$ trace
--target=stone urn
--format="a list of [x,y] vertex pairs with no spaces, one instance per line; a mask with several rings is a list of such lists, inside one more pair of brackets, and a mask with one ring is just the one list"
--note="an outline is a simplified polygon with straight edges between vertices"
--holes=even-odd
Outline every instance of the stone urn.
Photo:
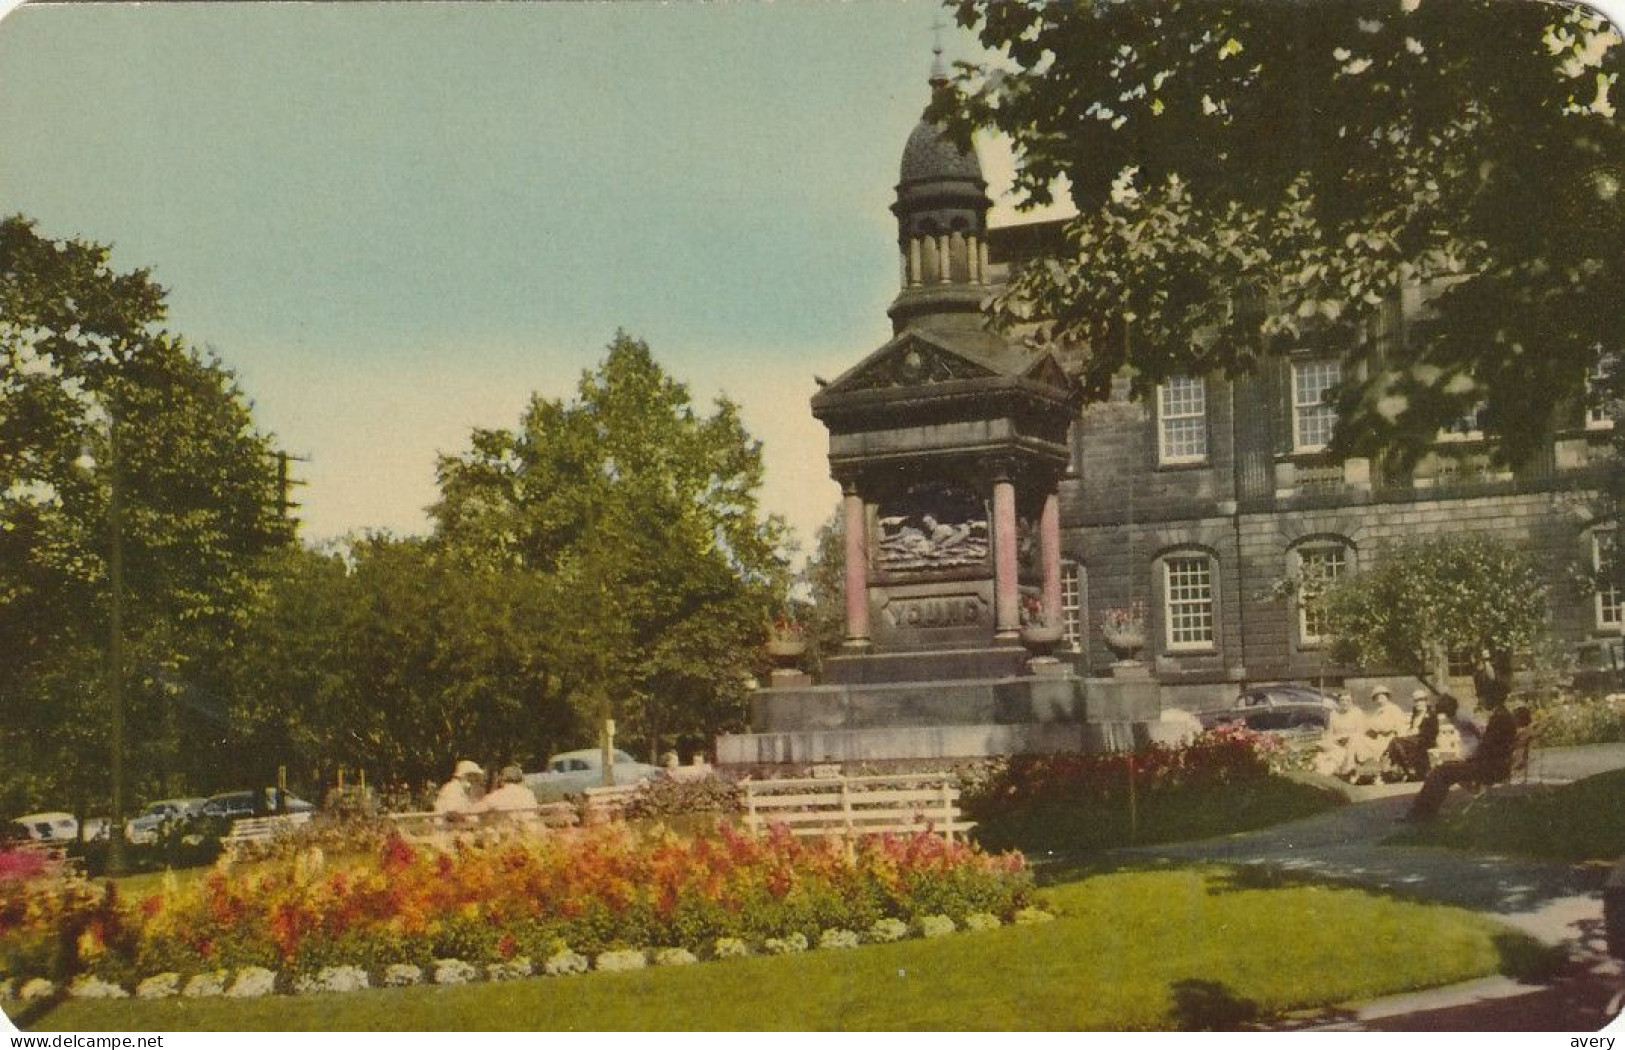
[[1102,636],[1108,648],[1119,663],[1136,663],[1138,654],[1145,646],[1144,629],[1138,626],[1120,626],[1102,625]]
[[774,665],[775,672],[782,671],[795,672],[798,668],[799,662],[807,648],[807,640],[798,636],[775,636],[768,639],[767,652]]
[[1020,636],[1023,645],[1029,653],[1028,667],[1036,673],[1041,673],[1041,669],[1057,667],[1061,662],[1054,655],[1056,649],[1064,638],[1064,630],[1063,626],[1034,623],[1022,627]]

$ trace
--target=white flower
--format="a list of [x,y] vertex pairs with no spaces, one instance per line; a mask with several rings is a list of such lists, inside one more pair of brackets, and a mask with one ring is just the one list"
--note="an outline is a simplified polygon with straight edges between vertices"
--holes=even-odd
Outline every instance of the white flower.
[[586,972],[589,968],[589,959],[566,948],[551,956],[544,962],[543,967],[546,974],[554,976],[559,976]]
[[653,953],[653,963],[658,966],[687,965],[693,964],[698,961],[696,956],[685,948],[677,947],[665,947],[655,949]]
[[274,991],[276,973],[268,969],[260,967],[247,967],[238,971],[236,977],[225,994],[229,997],[240,998],[259,997],[270,994]]
[[973,931],[978,931],[997,928],[1003,925],[998,917],[991,913],[972,913],[966,917],[965,924],[966,928]]
[[55,994],[56,988],[54,982],[41,978],[34,978],[24,983],[18,993],[18,998],[24,1001],[32,1001],[47,998]]
[[180,975],[175,972],[167,972],[148,977],[139,983],[136,989],[136,997],[142,999],[156,999],[172,997],[179,993],[180,985]]
[[714,948],[715,958],[721,959],[745,957],[750,954],[749,949],[745,942],[737,938],[725,937],[717,939]]
[[530,959],[526,957],[518,957],[507,961],[489,964],[486,969],[488,979],[492,981],[512,980],[530,976],[532,972],[532,967]]
[[214,972],[195,975],[187,981],[181,993],[184,997],[209,997],[223,995],[229,972],[225,970],[214,971]]
[[461,960],[453,959],[434,960],[434,983],[442,985],[457,985],[469,983],[478,979],[481,972],[474,966]]
[[764,948],[769,954],[780,955],[807,951],[808,941],[804,934],[796,932],[784,938],[768,938],[764,943]]
[[605,972],[611,972],[642,969],[647,965],[647,959],[642,951],[634,949],[618,949],[604,952],[598,955],[594,963],[595,969]]
[[1028,907],[1018,910],[1014,917],[1014,922],[1018,925],[1034,924],[1048,922],[1054,919],[1053,915],[1037,907]]
[[920,928],[922,936],[926,938],[934,938],[952,934],[957,929],[954,921],[946,915],[925,916],[920,921]]
[[857,947],[859,943],[859,937],[857,933],[849,930],[832,928],[822,931],[818,946],[822,949],[836,949]]
[[909,927],[901,919],[887,917],[880,919],[869,928],[867,935],[871,941],[885,943],[901,940],[909,935]]
[[394,963],[385,968],[382,979],[384,986],[389,987],[401,987],[415,985],[421,983],[423,979],[423,972],[421,968],[414,965],[401,963]]

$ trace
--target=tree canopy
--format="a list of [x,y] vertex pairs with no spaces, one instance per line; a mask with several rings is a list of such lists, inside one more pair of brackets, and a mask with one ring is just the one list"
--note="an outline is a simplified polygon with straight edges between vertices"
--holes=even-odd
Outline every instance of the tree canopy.
[[1517,657],[1534,651],[1548,623],[1547,590],[1529,556],[1505,542],[1489,537],[1463,534],[1402,543],[1383,549],[1375,565],[1326,586],[1314,598],[1333,638],[1335,658],[1349,666],[1390,666],[1419,679],[1439,693],[1448,688],[1437,672],[1444,658],[1470,665],[1477,697],[1507,697]]
[[745,431],[734,403],[721,398],[708,416],[695,411],[687,388],[663,372],[645,343],[618,332],[599,367],[583,374],[573,401],[534,396],[517,429],[476,431],[469,454],[443,457],[438,470],[442,496],[433,509],[436,546],[467,562],[538,574],[545,580],[558,614],[551,630],[555,681],[585,725],[611,716],[634,738],[651,746],[676,736],[707,737],[743,718],[745,692],[769,616],[786,598],[785,524],[760,510],[758,495],[763,475],[760,444]]
[[107,791],[105,658],[110,605],[111,500],[116,482],[122,508],[118,523],[123,565],[123,622],[134,774],[150,778],[215,760],[212,748],[181,746],[188,737],[219,741],[225,709],[218,699],[219,658],[243,629],[264,580],[264,557],[290,542],[293,528],[278,512],[271,439],[255,430],[248,403],[227,368],[159,327],[165,316],[164,293],[145,271],[117,272],[101,244],[45,238],[22,216],[0,220],[0,654],[0,735],[8,760],[0,795],[14,804],[83,804]]
[[[1625,315],[1604,305],[1625,301],[1625,129],[1616,112],[1625,52],[1618,29],[1579,5],[1497,0],[1162,0],[1158,2],[961,0],[957,16],[996,57],[966,66],[933,109],[962,130],[989,126],[1012,136],[1019,192],[1035,203],[1049,200],[1053,180],[1065,176],[1080,215],[1065,226],[1063,251],[1021,271],[997,305],[1000,321],[1037,323],[1039,336],[1081,347],[1083,385],[1097,399],[1126,365],[1141,392],[1172,374],[1248,372],[1268,355],[1307,347],[1345,360],[1333,452],[1415,458],[1444,430],[1470,412],[1504,458],[1520,460],[1541,444],[1554,400],[1581,401],[1600,349],[1625,348]],[[1426,293],[1428,309],[1409,311],[1402,326],[1384,314],[1408,286]]]

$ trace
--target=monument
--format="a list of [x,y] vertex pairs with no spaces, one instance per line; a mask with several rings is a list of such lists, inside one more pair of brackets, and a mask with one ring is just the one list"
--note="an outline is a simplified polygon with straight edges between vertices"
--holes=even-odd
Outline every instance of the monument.
[[[752,733],[720,738],[719,759],[737,764],[955,757],[1128,745],[1134,740],[1133,722],[1157,718],[1156,688],[1148,679],[1086,682],[1053,653],[1062,636],[1059,486],[1069,464],[1069,427],[1080,406],[1080,391],[1055,359],[985,327],[982,306],[991,292],[986,234],[990,201],[975,152],[961,148],[938,126],[922,118],[905,144],[895,201],[902,286],[890,307],[894,337],[827,385],[812,400],[812,411],[829,431],[829,467],[842,488],[845,549],[845,639],[840,654],[825,658],[823,682],[781,671],[753,698]],[[947,83],[939,51],[932,86]]]

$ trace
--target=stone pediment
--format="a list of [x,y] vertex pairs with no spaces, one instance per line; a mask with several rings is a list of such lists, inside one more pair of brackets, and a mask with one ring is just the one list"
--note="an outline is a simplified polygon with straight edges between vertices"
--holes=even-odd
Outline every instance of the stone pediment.
[[987,331],[940,332],[911,329],[901,334],[829,384],[814,402],[858,392],[929,387],[937,384],[980,379],[1023,378],[1068,391],[1072,382],[1052,356],[1046,353],[1035,360],[1031,352]]
[[842,393],[897,388],[921,387],[944,382],[996,377],[996,371],[953,350],[917,336],[906,335],[894,341],[841,377],[828,388],[828,392]]

